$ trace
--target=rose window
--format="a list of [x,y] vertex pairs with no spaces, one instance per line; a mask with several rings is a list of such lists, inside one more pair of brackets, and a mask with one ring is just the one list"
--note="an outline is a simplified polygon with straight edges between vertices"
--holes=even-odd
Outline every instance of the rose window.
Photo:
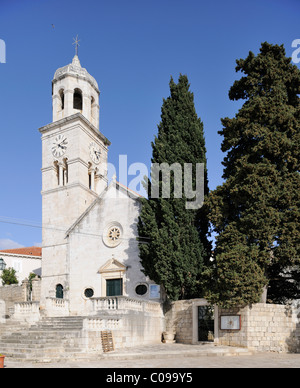
[[123,230],[123,229],[120,223],[116,222],[111,222],[111,223],[107,225],[104,229],[103,236],[103,241],[105,245],[111,248],[113,248],[117,246],[122,242]]
[[120,238],[121,233],[119,229],[120,228],[114,227],[113,227],[109,230],[108,235],[109,239],[114,243]]

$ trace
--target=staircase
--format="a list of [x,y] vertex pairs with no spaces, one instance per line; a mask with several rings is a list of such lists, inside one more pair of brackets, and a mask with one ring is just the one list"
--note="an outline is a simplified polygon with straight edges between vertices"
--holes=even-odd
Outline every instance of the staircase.
[[86,340],[83,329],[83,321],[84,317],[56,317],[52,318],[44,318],[36,324],[30,326],[19,322],[17,323],[12,321],[0,326],[0,352],[8,357],[12,357],[16,360],[37,361],[43,361],[67,359],[88,359],[89,357],[94,359],[102,354],[102,351],[96,351],[93,356],[87,349],[86,344]]

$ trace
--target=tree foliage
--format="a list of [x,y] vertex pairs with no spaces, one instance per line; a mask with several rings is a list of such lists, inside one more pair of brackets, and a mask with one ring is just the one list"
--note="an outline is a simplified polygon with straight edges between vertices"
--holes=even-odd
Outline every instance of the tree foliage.
[[[174,175],[170,175],[170,198],[164,198],[161,194],[158,199],[153,197],[151,191],[152,180],[148,180],[148,199],[142,199],[142,208],[138,225],[140,240],[140,255],[145,274],[158,284],[163,285],[169,299],[174,300],[192,297],[201,296],[203,286],[201,276],[204,263],[209,257],[210,244],[207,239],[208,225],[208,219],[203,209],[191,210],[186,209],[187,199],[184,194],[184,176],[181,185],[182,198],[178,198],[174,195],[175,185]],[[193,93],[189,89],[188,76],[180,75],[177,85],[171,77],[170,86],[170,96],[163,100],[161,112],[161,121],[158,127],[158,134],[152,145],[153,154],[152,163],[166,163],[171,166],[174,162],[181,165],[183,174],[184,168],[184,163],[191,163],[194,167],[198,163],[205,163],[205,193],[208,193],[206,165],[206,153],[202,122],[198,117],[195,109]],[[193,172],[193,188],[196,188],[195,176]],[[159,181],[160,188],[163,181]],[[159,180],[163,179],[160,175]]]
[[1,277],[3,287],[5,285],[18,284],[18,279],[17,281],[16,273],[15,269],[11,268],[6,268],[8,269],[3,269]]
[[[256,56],[251,51],[246,59],[237,60],[236,71],[240,71],[244,74],[240,80],[235,81],[229,92],[229,99],[234,100],[246,100],[235,117],[222,119],[223,128],[219,133],[223,136],[222,151],[227,153],[224,159],[224,183],[211,192],[207,204],[210,210],[210,219],[217,234],[215,254],[215,272],[211,274],[217,286],[208,293],[210,300],[225,306],[242,305],[259,301],[263,286],[269,286],[269,293],[274,301],[299,295],[299,271],[290,271],[291,276],[282,275],[289,268],[298,268],[300,255],[300,186],[299,163],[300,127],[300,106],[299,102],[300,84],[300,71],[285,55],[284,47],[264,42]],[[276,287],[280,282],[281,288]]]

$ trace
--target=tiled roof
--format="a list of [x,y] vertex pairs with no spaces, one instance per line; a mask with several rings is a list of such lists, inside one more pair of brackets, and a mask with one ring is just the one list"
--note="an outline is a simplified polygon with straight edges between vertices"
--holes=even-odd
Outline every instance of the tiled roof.
[[37,247],[33,246],[35,247],[28,247],[13,249],[5,250],[1,250],[0,253],[7,253],[23,255],[32,256],[42,256],[42,249],[41,247]]

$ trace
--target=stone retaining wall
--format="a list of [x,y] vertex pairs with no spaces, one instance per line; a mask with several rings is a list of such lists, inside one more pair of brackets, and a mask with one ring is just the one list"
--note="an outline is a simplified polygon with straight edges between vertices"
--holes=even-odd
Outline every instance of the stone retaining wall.
[[25,286],[21,285],[8,285],[0,287],[0,300],[1,300],[5,301],[6,307],[6,316],[10,316],[14,311],[14,303],[22,301],[26,301],[27,291]]
[[299,319],[295,308],[288,305],[280,305],[260,303],[240,309],[236,308],[232,309],[219,309],[219,319],[221,315],[241,315],[241,330],[223,330],[219,329],[219,344],[235,346],[241,346],[258,351],[293,352],[300,352]]
[[[215,342],[221,345],[237,346],[244,347],[257,351],[294,352],[300,352],[300,302],[299,301],[291,305],[281,305],[260,303],[243,308],[223,309],[215,307],[215,333],[214,331]],[[197,332],[198,319],[197,314],[197,306],[205,303],[205,299],[196,299],[172,302],[165,310],[166,327],[166,331],[176,332],[176,341],[180,343],[193,344],[198,343]],[[240,330],[221,330],[220,320],[222,315],[240,315],[240,319],[241,325]]]
[[32,279],[32,291],[30,292],[29,288],[29,284],[27,280],[23,281],[21,285],[16,284],[10,285],[0,286],[0,300],[4,301],[6,305],[6,316],[11,316],[14,311],[14,307],[15,303],[25,302],[30,301],[39,301],[40,297],[40,284],[41,282],[39,278]]

